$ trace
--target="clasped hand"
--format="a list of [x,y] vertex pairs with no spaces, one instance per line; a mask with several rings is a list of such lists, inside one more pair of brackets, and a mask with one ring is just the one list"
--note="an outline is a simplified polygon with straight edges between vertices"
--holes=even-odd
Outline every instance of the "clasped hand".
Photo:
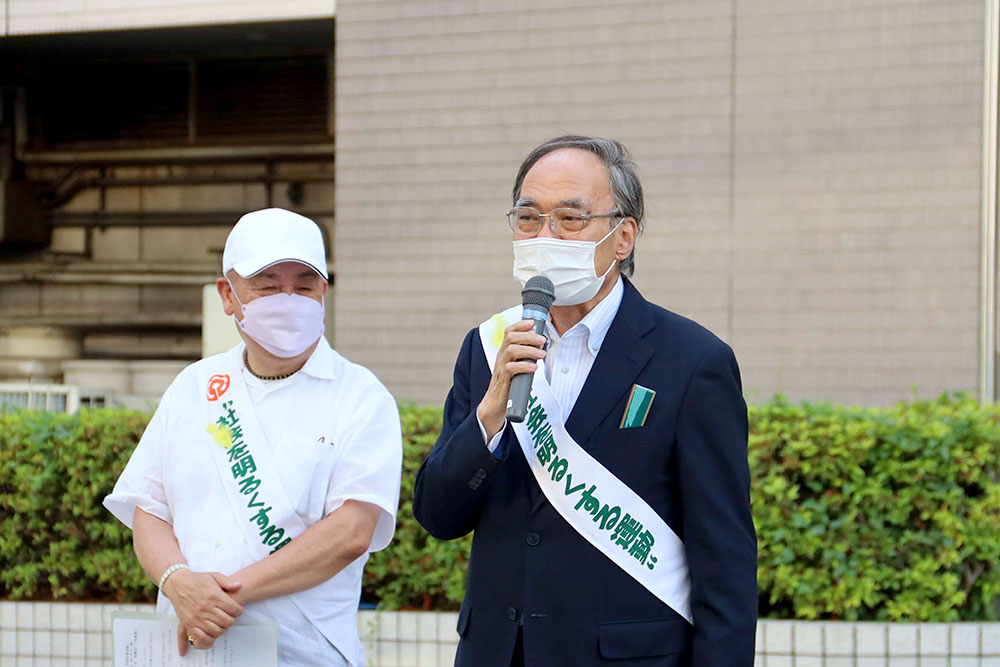
[[218,572],[195,572],[188,570],[181,570],[171,576],[164,585],[163,592],[170,600],[179,619],[177,639],[179,654],[184,657],[188,649],[190,637],[193,641],[193,646],[198,649],[210,649],[216,640],[232,626],[243,611],[243,607],[232,596],[241,588],[241,584]]

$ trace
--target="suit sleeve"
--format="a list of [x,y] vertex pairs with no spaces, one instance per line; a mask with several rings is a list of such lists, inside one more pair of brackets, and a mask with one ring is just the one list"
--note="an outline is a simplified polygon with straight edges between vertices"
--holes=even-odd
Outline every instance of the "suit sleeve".
[[756,539],[750,506],[747,452],[748,422],[737,363],[730,347],[720,342],[705,355],[694,372],[682,403],[678,425],[677,442],[678,476],[683,518],[683,537],[691,578],[691,598],[694,629],[692,664],[710,667],[748,667],[753,665],[757,608],[756,563]]
[[430,534],[439,539],[453,539],[463,536],[474,529],[488,493],[490,477],[500,463],[489,451],[483,438],[475,412],[486,386],[479,387],[475,396],[471,384],[472,369],[475,364],[487,366],[477,330],[473,329],[466,337],[455,366],[453,384],[445,403],[441,433],[434,447],[419,469],[415,484],[413,507],[415,517]]

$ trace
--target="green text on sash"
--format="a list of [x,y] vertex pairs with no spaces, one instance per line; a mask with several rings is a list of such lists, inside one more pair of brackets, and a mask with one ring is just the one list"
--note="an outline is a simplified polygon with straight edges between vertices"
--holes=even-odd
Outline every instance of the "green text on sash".
[[285,537],[285,530],[273,523],[268,515],[273,506],[264,507],[264,501],[259,501],[261,480],[253,475],[257,468],[252,455],[243,440],[242,427],[232,400],[222,404],[223,413],[217,420],[217,424],[228,429],[231,435],[231,445],[228,449],[228,458],[231,465],[230,471],[239,491],[247,500],[245,516],[252,527],[258,533],[262,545],[273,547],[269,553],[273,553],[291,541],[292,537]]

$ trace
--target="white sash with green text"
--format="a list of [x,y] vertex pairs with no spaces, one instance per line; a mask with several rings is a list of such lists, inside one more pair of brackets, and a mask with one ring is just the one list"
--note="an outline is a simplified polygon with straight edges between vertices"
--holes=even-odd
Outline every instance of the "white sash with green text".
[[[682,542],[667,524],[644,500],[581,447],[566,430],[561,408],[546,380],[544,362],[540,362],[533,378],[528,413],[524,422],[511,424],[534,476],[549,503],[587,541],[691,624],[689,571]],[[506,326],[521,319],[522,306],[515,306],[483,323],[478,330],[487,361],[492,372]]]
[[[208,433],[218,446],[213,448],[214,457],[231,509],[256,560],[263,559],[303,533],[308,527],[295,510],[278,475],[243,377],[240,362],[241,345],[201,366],[197,382],[207,392],[202,397]],[[298,607],[304,617],[347,657],[355,653],[346,632],[326,620],[324,588],[335,585],[331,579],[314,587],[285,596],[288,601]]]
[[238,354],[231,351],[221,356],[218,367],[203,363],[198,385],[207,388],[203,400],[208,432],[219,446],[213,448],[214,456],[231,507],[257,559],[261,559],[280,548],[308,528],[295,511],[275,470],[270,450],[264,444],[264,435],[242,376]]

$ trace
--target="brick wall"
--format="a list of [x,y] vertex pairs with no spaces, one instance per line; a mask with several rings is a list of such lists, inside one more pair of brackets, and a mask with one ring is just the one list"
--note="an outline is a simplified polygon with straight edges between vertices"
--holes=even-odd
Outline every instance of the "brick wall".
[[982,2],[849,2],[799,3],[740,3],[736,60],[735,173],[732,333],[748,387],[762,394],[781,390],[797,396],[880,403],[906,396],[912,386],[921,394],[976,387],[979,212],[983,9]]
[[723,328],[727,254],[715,252],[719,241],[726,247],[730,90],[731,2],[700,1],[662,3],[547,3],[350,2],[339,6],[337,41],[337,345],[345,354],[371,366],[399,396],[432,403],[444,401],[455,355],[465,332],[497,311],[519,301],[519,287],[511,277],[510,234],[503,217],[517,165],[532,147],[547,138],[570,132],[614,135],[633,147],[651,195],[648,227],[637,254],[637,281],[661,301],[669,291],[677,308]]
[[972,0],[895,3],[890,0],[810,3],[717,1],[661,2],[463,2],[342,1],[337,7],[337,118],[336,345],[346,356],[371,367],[399,397],[434,404],[443,400],[460,340],[468,329],[520,297],[510,276],[510,238],[502,217],[517,164],[535,144],[568,131],[613,136],[629,144],[640,166],[648,199],[647,231],[638,244],[636,282],[650,300],[698,320],[732,343],[743,367],[748,395],[757,400],[779,390],[796,397],[877,403],[919,392],[975,388],[977,357],[978,231],[983,5]]

